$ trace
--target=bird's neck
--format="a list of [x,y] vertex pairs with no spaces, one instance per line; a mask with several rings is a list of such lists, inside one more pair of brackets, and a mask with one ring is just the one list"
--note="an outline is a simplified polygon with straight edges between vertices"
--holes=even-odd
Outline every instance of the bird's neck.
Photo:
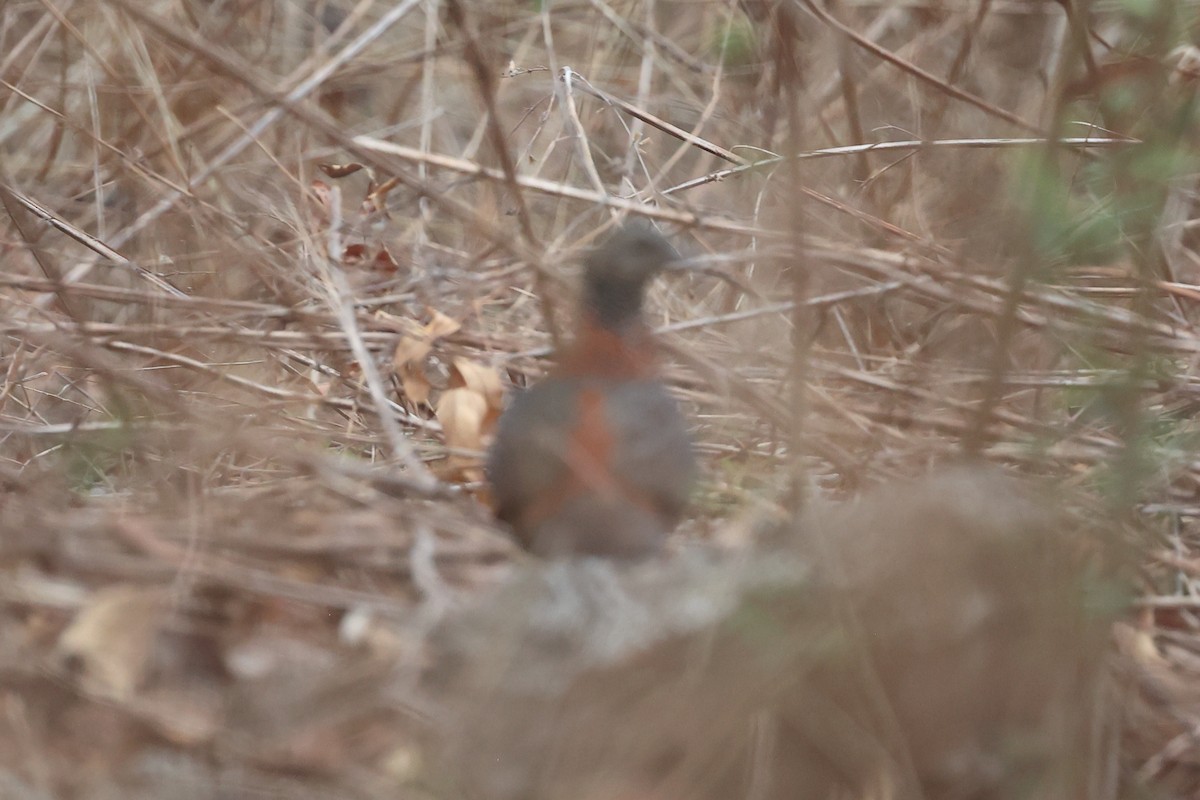
[[656,374],[657,352],[653,336],[638,314],[624,320],[619,326],[607,324],[602,316],[585,306],[582,319],[575,338],[559,361],[557,373],[570,376],[590,376],[622,380],[646,378]]
[[585,280],[583,299],[583,313],[593,317],[595,324],[618,331],[627,327],[640,325],[645,284],[615,281],[603,281],[589,275]]

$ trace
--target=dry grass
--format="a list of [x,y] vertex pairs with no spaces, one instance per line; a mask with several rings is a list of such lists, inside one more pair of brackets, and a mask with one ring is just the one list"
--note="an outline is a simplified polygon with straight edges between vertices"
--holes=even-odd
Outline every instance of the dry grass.
[[438,405],[474,366],[521,386],[541,374],[553,344],[571,331],[573,276],[580,252],[620,217],[651,217],[705,270],[669,278],[651,297],[669,378],[688,409],[706,469],[694,516],[677,539],[742,550],[805,503],[840,498],[959,457],[980,457],[1054,487],[1075,519],[1103,519],[1123,562],[1136,564],[1138,601],[1115,630],[1117,706],[1128,713],[1102,797],[1146,786],[1188,797],[1198,784],[1197,692],[1200,461],[1195,454],[1198,270],[1192,163],[1195,142],[1193,10],[1188,4],[887,3],[661,0],[530,3],[453,0],[8,0],[0,11],[0,555],[0,795],[16,797],[310,797],[441,796],[425,762],[433,710],[411,700],[431,629],[480,588],[506,579],[518,557],[479,502],[478,433]]

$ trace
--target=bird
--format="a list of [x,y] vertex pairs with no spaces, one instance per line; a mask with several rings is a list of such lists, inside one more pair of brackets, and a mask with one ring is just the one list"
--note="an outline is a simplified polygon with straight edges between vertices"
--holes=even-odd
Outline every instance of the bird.
[[654,338],[642,315],[645,290],[652,279],[681,259],[673,246],[647,223],[626,223],[585,256],[577,331],[546,378],[516,396],[499,420],[485,466],[496,516],[509,525],[517,541],[530,552],[549,559],[595,557],[638,561],[657,554],[683,515],[696,474],[696,462],[687,425],[678,404],[659,376]]

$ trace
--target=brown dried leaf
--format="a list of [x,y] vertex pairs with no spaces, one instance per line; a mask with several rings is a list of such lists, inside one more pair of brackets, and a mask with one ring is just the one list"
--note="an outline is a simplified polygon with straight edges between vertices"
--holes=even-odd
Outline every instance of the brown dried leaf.
[[355,173],[365,168],[361,163],[352,162],[345,164],[333,164],[327,163],[319,164],[318,168],[329,177],[335,179],[342,178]]
[[426,375],[423,365],[419,362],[410,362],[396,368],[396,373],[400,380],[404,394],[413,404],[418,405],[428,404],[432,387]]
[[430,351],[436,340],[456,332],[461,328],[461,324],[452,318],[431,308],[431,320],[415,333],[402,335],[393,354],[393,364],[397,367],[423,359]]
[[394,272],[398,270],[399,264],[387,249],[388,248],[384,247],[379,250],[374,259],[372,264],[372,268],[377,271],[384,272]]
[[142,681],[151,647],[162,622],[168,596],[164,590],[118,585],[98,590],[58,639],[56,655],[60,662],[79,674],[81,683],[85,690],[101,695],[124,699],[131,697]]
[[483,424],[488,412],[487,400],[482,394],[466,388],[454,388],[443,392],[435,407],[435,413],[443,428],[447,446],[468,449],[482,449],[483,441]]
[[497,370],[491,367],[479,364],[459,356],[452,361],[449,388],[467,388],[481,395],[486,399],[489,411],[499,411],[503,408],[504,384]]
[[452,318],[432,308],[430,321],[413,334],[402,334],[393,353],[393,363],[394,371],[400,379],[406,397],[415,404],[427,404],[431,386],[424,369],[424,359],[428,355],[437,339],[451,334],[461,329],[461,324]]
[[425,327],[427,335],[435,339],[453,334],[461,329],[461,323],[446,315],[434,309],[430,309],[431,315],[431,320]]
[[[464,387],[449,389],[442,393],[435,408],[435,413],[443,428],[446,443],[449,447],[476,450],[482,449],[490,414],[487,400],[482,394]],[[453,453],[447,458],[445,478],[450,479],[457,478],[468,481],[480,480],[483,476],[478,458]]]
[[432,349],[432,341],[419,334],[416,336],[402,335],[397,342],[393,355],[393,366],[398,369],[405,366],[422,361]]

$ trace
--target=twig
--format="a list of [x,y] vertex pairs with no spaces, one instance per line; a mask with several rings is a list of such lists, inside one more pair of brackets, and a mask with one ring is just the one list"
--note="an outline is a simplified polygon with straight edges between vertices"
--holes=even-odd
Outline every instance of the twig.
[[392,453],[409,472],[409,478],[425,495],[435,491],[439,482],[417,456],[389,409],[390,404],[374,361],[359,332],[355,316],[351,291],[340,266],[343,255],[341,240],[341,195],[339,187],[333,186],[328,207],[330,216],[327,235],[327,258],[317,260],[326,278],[332,305],[361,370]]
[[972,94],[951,85],[862,36],[851,28],[835,18],[817,3],[812,0],[798,0],[812,13],[824,22],[838,31],[862,48],[922,81],[959,100],[978,108],[988,114],[1008,122],[1024,130],[1041,133],[1040,127],[1027,122],[1017,115],[1000,108]]
[[[950,148],[992,149],[1014,147],[1027,147],[1047,144],[1050,140],[1043,138],[975,138],[932,140],[928,141],[912,140],[849,145],[819,149],[788,156],[774,155],[745,165],[717,171],[684,182],[663,190],[661,194],[668,195],[688,190],[705,184],[723,180],[745,172],[771,168],[792,158],[801,159],[824,158],[872,152]],[[1129,138],[1089,137],[1068,137],[1052,141],[1057,145],[1082,148],[1126,146],[1140,144],[1139,140]]]

